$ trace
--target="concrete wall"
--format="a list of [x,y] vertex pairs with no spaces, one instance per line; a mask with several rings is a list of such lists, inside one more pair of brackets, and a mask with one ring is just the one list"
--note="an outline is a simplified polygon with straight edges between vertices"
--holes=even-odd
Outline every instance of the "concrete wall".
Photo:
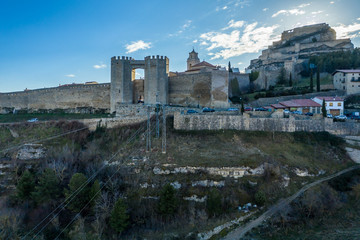
[[174,116],[174,128],[178,130],[214,130],[231,129],[235,130],[258,131],[294,132],[297,131],[316,132],[327,131],[330,133],[340,135],[356,135],[360,134],[360,124],[353,122],[332,122],[332,119],[308,120],[297,120],[293,117],[280,119],[274,118],[250,118],[249,114],[239,115],[215,115],[197,114],[195,115],[175,113]]
[[18,110],[25,110],[29,112],[35,112],[40,110],[53,109],[62,109],[68,112],[91,112],[102,111],[109,112],[110,104],[110,86],[109,82],[104,84],[84,85],[58,87],[24,91],[22,92],[0,93],[0,113],[6,113],[11,112],[14,108]]

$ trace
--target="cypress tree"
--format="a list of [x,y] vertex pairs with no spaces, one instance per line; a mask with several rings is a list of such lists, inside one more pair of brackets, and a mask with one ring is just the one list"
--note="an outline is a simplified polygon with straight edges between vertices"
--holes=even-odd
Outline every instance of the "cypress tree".
[[289,79],[289,85],[291,88],[293,84],[292,79],[292,75],[290,72]]
[[123,232],[126,229],[129,224],[129,216],[127,213],[127,206],[124,201],[120,198],[119,198],[116,202],[113,209],[111,213],[110,220],[110,225],[113,229],[119,233]]
[[241,114],[243,114],[245,110],[244,109],[244,104],[242,100],[241,105]]
[[327,115],[326,107],[325,103],[325,99],[323,99],[322,108],[322,113],[323,117],[326,117]]
[[311,69],[310,74],[310,92],[313,92],[313,69]]
[[317,71],[316,77],[317,87],[317,92],[320,92],[320,70],[318,66]]
[[229,60],[228,67],[228,71],[230,72],[234,72],[232,70],[230,61]]
[[177,205],[176,192],[175,188],[169,184],[168,184],[164,186],[160,194],[159,205],[158,207],[161,214],[166,215],[172,215],[176,212],[177,208]]
[[27,200],[31,198],[31,194],[33,191],[35,187],[35,179],[32,173],[28,170],[26,170],[22,175],[18,182],[18,183],[16,187],[17,195],[18,198],[22,200]]

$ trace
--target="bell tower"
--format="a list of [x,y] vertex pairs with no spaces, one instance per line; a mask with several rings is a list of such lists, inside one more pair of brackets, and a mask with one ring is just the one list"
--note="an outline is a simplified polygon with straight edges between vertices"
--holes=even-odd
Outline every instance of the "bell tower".
[[194,51],[194,47],[192,51],[192,52],[189,53],[189,58],[187,60],[187,70],[191,70],[192,66],[196,65],[196,64],[200,63],[200,61],[198,57],[198,53]]

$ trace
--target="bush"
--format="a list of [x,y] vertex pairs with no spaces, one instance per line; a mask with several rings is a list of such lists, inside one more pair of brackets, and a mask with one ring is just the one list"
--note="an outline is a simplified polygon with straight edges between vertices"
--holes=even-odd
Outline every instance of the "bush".
[[45,170],[39,178],[39,180],[34,192],[32,192],[32,197],[36,203],[43,203],[48,202],[51,200],[55,200],[61,195],[60,182],[60,181],[53,170],[51,169],[45,169]]
[[[100,188],[98,181],[95,181],[93,185],[90,187],[85,175],[81,173],[77,173],[72,176],[72,177],[69,184],[68,185],[69,189],[65,189],[65,195],[67,199],[73,197],[75,193],[76,195],[71,201],[68,206],[69,209],[74,212],[80,212],[88,203],[88,205],[85,210],[85,212],[90,210],[93,206],[95,202],[96,199],[95,194],[97,194]],[[81,187],[82,189],[83,190],[78,191]]]
[[169,185],[171,184],[166,184],[163,188],[160,194],[159,205],[158,204],[159,211],[161,214],[166,215],[172,215],[176,212],[178,203],[175,195],[176,193],[176,191],[173,186]]
[[116,202],[113,209],[111,213],[110,220],[110,225],[116,232],[120,233],[124,231],[126,229],[129,224],[129,216],[127,213],[127,206],[121,198],[119,198]]
[[209,194],[206,201],[206,206],[209,216],[215,216],[220,215],[222,211],[221,200],[221,195],[218,189],[212,189],[209,193]]
[[28,200],[31,198],[31,194],[34,190],[35,186],[35,179],[32,173],[28,170],[26,170],[22,175],[18,182],[18,183],[16,187],[17,193],[17,197],[22,200]]
[[264,205],[266,201],[266,197],[264,192],[262,191],[258,191],[255,195],[255,203],[260,206]]

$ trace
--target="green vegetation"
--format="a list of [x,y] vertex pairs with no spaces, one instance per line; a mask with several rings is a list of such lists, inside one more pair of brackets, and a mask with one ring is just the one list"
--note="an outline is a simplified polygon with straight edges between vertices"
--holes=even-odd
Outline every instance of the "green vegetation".
[[259,76],[259,72],[257,71],[251,71],[251,73],[249,75],[250,82],[254,82]]
[[322,104],[322,110],[321,108],[322,112],[322,116],[324,117],[327,117],[326,105],[325,100],[324,98]]
[[129,216],[127,213],[127,206],[123,199],[119,198],[116,202],[113,209],[111,213],[110,220],[110,224],[111,226],[116,232],[121,233],[128,227],[129,223]]
[[280,85],[285,85],[287,82],[286,75],[286,71],[284,67],[283,66],[280,70],[279,76],[278,76],[277,80],[277,84]]
[[[12,179],[18,179],[15,192],[8,191],[0,200],[4,211],[0,212],[1,239],[22,237],[81,186],[85,186],[61,213],[39,234],[38,238],[53,239],[62,231],[61,239],[119,239],[121,234],[121,239],[161,239],[172,238],[187,239],[245,214],[238,211],[238,206],[250,203],[269,205],[301,188],[305,182],[310,182],[319,177],[300,177],[295,174],[294,169],[308,170],[310,174],[317,175],[321,169],[329,174],[352,165],[344,149],[347,145],[343,140],[327,133],[295,133],[228,131],[175,131],[172,127],[172,120],[168,118],[167,141],[167,154],[161,152],[162,139],[152,138],[152,152],[146,152],[144,134],[146,123],[108,129],[99,126],[95,132],[83,131],[43,142],[43,146],[46,150],[46,157],[35,161],[14,161],[18,149],[3,152],[1,156],[15,162],[15,170],[11,174]],[[8,128],[0,127],[0,134],[6,147],[11,143],[24,141],[28,137],[47,136],[83,127],[81,123],[63,121],[38,124],[23,124],[11,126],[12,130],[19,133],[19,137],[13,137]],[[253,169],[264,165],[264,172],[254,175],[245,175],[237,179],[208,172],[205,167],[217,168],[224,167],[249,167]],[[195,172],[173,173],[179,167],[196,167]],[[145,127],[129,144],[125,143],[141,127]],[[288,176],[291,180],[286,188],[283,184],[284,176]],[[74,218],[78,219],[66,229],[63,228]],[[165,174],[157,174],[155,169],[160,169]],[[110,159],[115,152],[119,152],[116,156]],[[84,208],[83,212],[78,215],[79,211]],[[106,159],[110,163],[104,165]],[[181,187],[175,189],[172,185]],[[187,199],[194,198],[200,201]],[[99,173],[93,178],[94,173]]]

